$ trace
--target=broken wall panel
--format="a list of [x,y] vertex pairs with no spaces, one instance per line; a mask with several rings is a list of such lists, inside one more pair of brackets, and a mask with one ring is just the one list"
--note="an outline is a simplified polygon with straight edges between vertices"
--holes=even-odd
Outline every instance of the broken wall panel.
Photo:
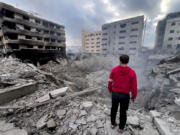
[[[4,3],[0,3],[0,26],[1,30],[0,41],[2,47],[0,48],[4,49],[4,52],[9,53],[15,52],[22,51],[22,49],[27,51],[28,50],[34,52],[34,49],[37,53],[38,49],[39,51],[38,53],[41,53],[46,50],[46,54],[49,55],[54,55],[58,54],[58,56],[66,57],[65,56],[66,46],[65,29],[63,25],[60,25],[52,22],[32,15],[26,12]],[[51,52],[53,49],[53,53],[48,54],[47,52]]]

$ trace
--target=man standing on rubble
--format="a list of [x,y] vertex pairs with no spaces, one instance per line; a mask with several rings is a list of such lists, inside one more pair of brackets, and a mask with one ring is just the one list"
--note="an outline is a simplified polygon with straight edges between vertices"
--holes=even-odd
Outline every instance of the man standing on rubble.
[[129,104],[130,97],[129,93],[131,92],[132,97],[131,98],[133,102],[135,101],[137,94],[137,80],[135,71],[129,67],[127,65],[129,61],[129,56],[124,54],[125,55],[121,55],[119,59],[120,59],[120,65],[117,66],[113,68],[110,74],[108,82],[108,89],[111,94],[112,92],[112,98],[111,117],[111,125],[113,129],[114,129],[117,124],[116,125],[115,119],[116,121],[116,116],[119,104],[120,104],[120,121],[118,130],[121,134],[126,124],[127,118],[127,112]]

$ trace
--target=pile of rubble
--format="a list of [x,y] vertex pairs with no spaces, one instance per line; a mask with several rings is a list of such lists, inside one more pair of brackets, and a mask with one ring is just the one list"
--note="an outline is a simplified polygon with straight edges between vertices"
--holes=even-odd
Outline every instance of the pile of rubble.
[[[7,103],[0,107],[0,134],[7,135],[6,132],[16,132],[23,135],[29,134],[46,135],[53,134],[57,135],[62,134],[97,135],[114,135],[118,134],[117,130],[112,130],[110,126],[110,114],[111,100],[109,92],[108,94],[107,84],[110,70],[115,64],[119,64],[117,60],[112,60],[109,58],[104,59],[96,57],[79,61],[61,60],[51,61],[44,65],[37,67],[28,63],[23,63],[16,59],[12,58],[5,58],[0,60],[0,82],[1,90],[19,85],[23,82],[27,83],[31,81],[36,83],[36,90],[32,93]],[[167,128],[169,133],[177,135],[180,133],[180,125],[178,120],[179,116],[179,85],[179,73],[178,66],[180,62],[177,57],[165,59],[158,65],[154,67],[150,75],[144,77],[149,79],[151,85],[146,88],[140,87],[136,104],[130,104],[130,108],[128,112],[128,117],[127,124],[124,135],[152,135],[150,134],[156,135],[163,134]],[[158,112],[148,112],[155,108]],[[11,125],[9,129],[8,130],[8,125]],[[174,127],[175,131],[171,131]],[[136,73],[139,75],[140,72]],[[135,70],[137,70],[135,65]]]

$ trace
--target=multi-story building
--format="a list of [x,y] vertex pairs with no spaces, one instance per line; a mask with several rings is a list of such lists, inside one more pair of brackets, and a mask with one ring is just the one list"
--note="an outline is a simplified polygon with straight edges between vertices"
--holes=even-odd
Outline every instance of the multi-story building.
[[130,18],[125,20],[121,20],[116,22],[109,23],[102,26],[102,54],[105,55],[109,54],[114,55],[126,54],[133,55],[137,54],[138,50],[141,48],[142,44],[143,33],[144,25],[144,16],[137,16],[139,17]]
[[9,5],[2,3],[0,3],[0,47],[3,51],[1,52],[6,53],[15,53],[17,56],[22,57],[34,59],[39,59],[39,57],[43,58],[47,56],[52,57],[56,55],[65,56],[66,47],[65,40],[65,33],[64,26],[55,23],[35,16],[26,12]]
[[101,52],[101,47],[102,33],[101,31],[93,32],[88,32],[84,30],[82,30],[82,48],[84,53],[96,54],[100,54]]
[[176,13],[171,13],[166,16],[163,20],[159,21],[156,30],[156,36],[155,49],[158,50],[158,49],[164,52],[171,53],[175,53],[179,51],[180,51],[180,12],[174,12]]

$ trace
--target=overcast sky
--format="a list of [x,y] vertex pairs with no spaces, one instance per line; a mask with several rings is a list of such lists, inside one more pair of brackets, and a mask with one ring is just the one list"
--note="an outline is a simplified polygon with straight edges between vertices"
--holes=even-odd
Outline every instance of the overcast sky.
[[137,16],[140,15],[145,15],[147,26],[146,24],[146,29],[144,45],[145,46],[152,48],[154,44],[155,32],[156,25],[158,20],[162,19],[167,13],[176,11],[180,11],[180,0],[0,0],[2,2],[8,3],[21,9],[30,12],[37,14],[42,17],[56,22],[65,26],[67,45],[81,45],[81,29],[85,29],[92,32],[97,30],[101,30],[101,25],[105,23],[109,23],[110,22]]

